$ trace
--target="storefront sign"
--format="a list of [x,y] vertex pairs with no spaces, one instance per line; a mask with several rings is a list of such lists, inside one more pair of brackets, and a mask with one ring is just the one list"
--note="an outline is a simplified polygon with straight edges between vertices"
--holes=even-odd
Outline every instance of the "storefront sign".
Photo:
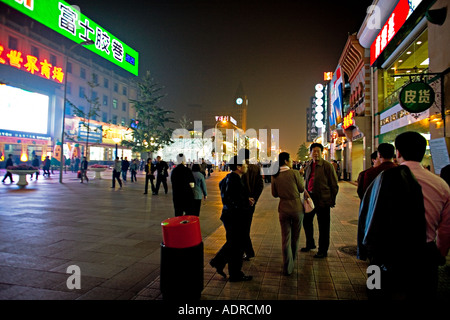
[[36,57],[22,52],[17,50],[14,50],[4,47],[2,43],[0,43],[0,64],[8,65],[30,73],[57,82],[62,83],[64,78],[64,73],[63,68],[50,64],[47,58],[42,59],[40,60]]
[[410,9],[409,5],[408,0],[400,0],[396,7],[379,33],[372,44],[370,50],[370,64],[372,65],[389,43],[405,22],[408,16]]
[[333,72],[324,72],[324,81],[328,81],[332,80],[333,74]]
[[355,126],[355,122],[354,118],[355,114],[353,110],[351,110],[344,118],[342,127],[345,129],[347,129]]
[[216,122],[228,122],[228,121],[232,123],[237,126],[237,122],[233,117],[229,116],[215,116]]
[[425,111],[431,107],[435,100],[435,95],[434,91],[432,87],[426,83],[422,82],[412,82],[403,87],[400,93],[399,98],[400,105],[407,111],[413,113],[419,113]]
[[425,119],[429,117],[429,111],[427,110],[421,113],[412,116],[410,112],[408,112],[402,108],[400,104],[398,104],[393,107],[387,110],[380,114],[380,135],[388,132],[411,124]]
[[87,49],[137,76],[138,74],[138,65],[139,53],[117,38],[93,21],[64,1],[54,0],[39,1],[35,0],[0,0],[10,6],[40,23],[68,38],[77,43],[81,43],[88,40],[93,40],[96,45],[86,46]]
[[88,142],[97,143],[102,143],[102,135],[103,137],[102,125],[99,125],[90,123],[89,126],[89,137],[88,134],[88,124],[82,121],[79,122],[78,136],[77,138],[79,142],[84,141],[84,142],[88,140]]

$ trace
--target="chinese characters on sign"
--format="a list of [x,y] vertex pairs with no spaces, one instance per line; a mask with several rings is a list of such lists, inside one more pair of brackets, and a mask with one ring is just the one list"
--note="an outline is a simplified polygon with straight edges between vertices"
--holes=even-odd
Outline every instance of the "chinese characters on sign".
[[354,115],[354,111],[352,110],[345,116],[343,120],[343,125],[341,126],[345,129],[347,129],[351,127],[355,126]]
[[77,35],[77,30],[80,30],[78,37],[84,41],[91,40],[90,35],[91,34],[95,35],[95,45],[96,49],[110,56],[112,51],[113,58],[119,62],[123,62],[124,54],[124,48],[121,42],[114,38],[111,41],[111,36],[104,30],[98,26],[95,29],[91,27],[88,19],[81,20],[78,16],[77,12],[70,7],[65,5],[60,2],[59,5],[60,14],[59,19],[59,27],[75,36]]
[[380,55],[407,19],[409,12],[409,5],[408,0],[400,0],[399,2],[372,44],[370,51],[370,62],[371,66]]
[[406,85],[400,92],[399,101],[402,108],[412,113],[419,113],[424,111],[431,107],[435,100],[435,94],[433,89],[427,84],[423,82],[413,82]]
[[0,64],[8,64],[13,67],[26,71],[32,74],[36,74],[47,79],[51,79],[60,83],[62,83],[64,79],[64,74],[63,69],[57,66],[54,66],[47,61],[47,59],[43,59],[43,61],[38,61],[37,57],[31,55],[27,55],[21,56],[24,54],[20,51],[16,50],[6,50],[0,43]]

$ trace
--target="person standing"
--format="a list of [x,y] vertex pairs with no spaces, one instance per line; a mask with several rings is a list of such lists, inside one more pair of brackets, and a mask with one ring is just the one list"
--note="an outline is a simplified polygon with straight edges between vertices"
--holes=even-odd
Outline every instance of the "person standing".
[[185,157],[182,153],[177,156],[177,161],[178,165],[174,168],[171,174],[171,178],[174,208],[175,212],[175,216],[189,215],[193,214],[194,194],[195,181],[193,173],[190,168],[185,166]]
[[244,244],[247,229],[244,223],[247,219],[249,207],[254,204],[250,198],[247,190],[242,180],[242,176],[247,170],[247,166],[246,162],[242,160],[238,164],[238,156],[234,157],[229,165],[232,170],[219,184],[223,206],[221,218],[226,231],[226,242],[216,255],[210,262],[211,266],[216,269],[219,274],[226,278],[226,275],[223,270],[227,263],[230,277],[230,282],[249,281],[254,277],[245,275],[242,271]]
[[157,178],[154,195],[158,195],[159,189],[162,182],[166,195],[168,192],[167,178],[168,176],[168,166],[166,162],[162,160],[160,156],[157,156],[156,161],[157,159],[156,168],[157,174]]
[[[40,173],[40,164],[39,159],[36,154],[35,156],[34,154],[34,158],[32,162],[32,166],[37,168],[37,171],[35,173],[35,179],[38,180],[38,177]],[[33,174],[31,174],[31,179],[33,176]]]
[[82,159],[80,170],[81,170],[81,182],[79,183],[83,183],[83,179],[86,179],[87,183],[89,180],[87,176],[88,162],[86,157],[83,157],[83,161]]
[[130,166],[130,164],[126,157],[125,157],[121,164],[122,178],[125,183],[127,179],[127,172]]
[[372,168],[377,166],[378,165],[377,161],[378,155],[378,151],[376,151],[371,154],[371,163],[372,163],[371,167],[367,169],[360,172],[357,179],[357,193],[360,199],[362,200],[365,191],[364,186],[364,176],[367,171]]
[[241,149],[239,156],[243,156],[247,165],[247,171],[242,177],[244,184],[248,190],[249,196],[254,202],[254,205],[249,208],[249,212],[247,224],[247,228],[248,230],[244,248],[244,260],[248,260],[254,257],[255,253],[253,247],[250,234],[252,222],[253,215],[255,211],[256,204],[264,188],[264,182],[261,173],[261,169],[258,165],[254,164],[250,164],[250,151],[247,149]]
[[[5,169],[8,169],[8,167],[13,166],[12,156],[14,155],[10,154],[9,154],[6,162]],[[10,178],[10,182],[13,183],[14,181],[12,175],[12,173],[8,171],[6,171],[6,173],[2,181],[3,184],[8,176]]]
[[315,205],[315,209],[309,213],[305,213],[303,222],[306,238],[306,246],[300,250],[303,252],[307,252],[316,247],[314,239],[313,219],[316,214],[319,230],[319,247],[318,251],[313,258],[322,258],[327,257],[327,252],[329,247],[330,235],[330,208],[335,206],[336,202],[336,197],[339,189],[337,175],[332,165],[327,161],[322,158],[323,145],[318,143],[313,143],[310,147],[310,155],[312,159],[306,168],[305,173],[305,186]]
[[120,186],[121,189],[122,187],[122,180],[121,182],[120,176],[122,168],[121,162],[119,158],[120,157],[116,157],[116,161],[115,159],[112,175],[112,187],[110,188],[115,188],[115,181],[117,180]]
[[395,149],[393,145],[388,143],[381,143],[377,149],[377,155],[376,166],[367,170],[364,175],[363,188],[362,193],[364,193],[372,182],[378,175],[378,174],[387,169],[393,168],[397,165],[393,161],[395,154]]
[[131,178],[131,182],[137,182],[136,174],[138,169],[139,164],[137,159],[133,159],[130,165]]
[[199,217],[202,200],[202,197],[205,201],[207,198],[207,189],[204,175],[201,171],[201,168],[199,164],[193,164],[192,168],[192,172],[194,179],[195,183],[193,191],[194,191],[194,195],[193,206],[192,214]]
[[271,185],[272,195],[276,198],[280,198],[278,209],[279,213],[279,220],[281,228],[282,238],[283,266],[283,274],[288,275],[292,274],[295,264],[299,242],[301,227],[304,215],[304,211],[301,196],[304,191],[304,179],[300,174],[299,170],[292,170],[292,160],[289,153],[283,152],[279,154],[279,165],[278,172],[273,176]]
[[154,176],[155,166],[153,163],[151,158],[149,158],[147,159],[147,163],[145,166],[145,190],[144,194],[147,194],[148,192],[148,182],[150,179],[152,192],[153,193],[155,192],[155,188],[154,181],[155,177]]

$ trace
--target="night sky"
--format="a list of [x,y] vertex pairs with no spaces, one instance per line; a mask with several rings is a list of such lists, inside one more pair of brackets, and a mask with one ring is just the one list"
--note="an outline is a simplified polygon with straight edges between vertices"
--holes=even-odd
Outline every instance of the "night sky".
[[150,71],[154,79],[162,86],[167,97],[162,100],[161,106],[176,112],[175,117],[183,116],[183,109],[190,104],[200,104],[204,108],[223,109],[231,107],[238,86],[241,81],[249,100],[247,128],[259,129],[268,128],[280,130],[280,145],[283,150],[295,155],[301,143],[306,142],[306,112],[316,83],[323,82],[323,72],[335,70],[349,34],[357,32],[365,18],[367,7],[372,4],[372,0],[312,0],[241,1],[229,0],[140,0],[116,1],[68,0],[70,4],[79,6],[80,11],[140,53],[140,74]]

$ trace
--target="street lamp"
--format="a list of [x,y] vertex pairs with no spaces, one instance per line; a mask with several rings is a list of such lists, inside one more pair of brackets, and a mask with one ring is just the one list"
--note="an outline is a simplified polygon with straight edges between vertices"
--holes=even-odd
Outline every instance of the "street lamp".
[[116,155],[114,159],[112,160],[115,160],[118,156],[118,143],[122,140],[119,138],[115,137],[111,139],[115,142],[115,151]]
[[64,95],[63,104],[62,125],[61,141],[60,162],[60,175],[59,182],[62,183],[63,172],[64,164],[64,142],[65,120],[66,105],[67,85],[67,76],[68,76],[67,72],[68,58],[67,54],[77,46],[79,45],[83,46],[87,45],[91,45],[95,43],[94,41],[89,39],[80,43],[74,44],[67,52],[66,49],[64,53],[65,59],[65,71],[66,73],[64,79]]

